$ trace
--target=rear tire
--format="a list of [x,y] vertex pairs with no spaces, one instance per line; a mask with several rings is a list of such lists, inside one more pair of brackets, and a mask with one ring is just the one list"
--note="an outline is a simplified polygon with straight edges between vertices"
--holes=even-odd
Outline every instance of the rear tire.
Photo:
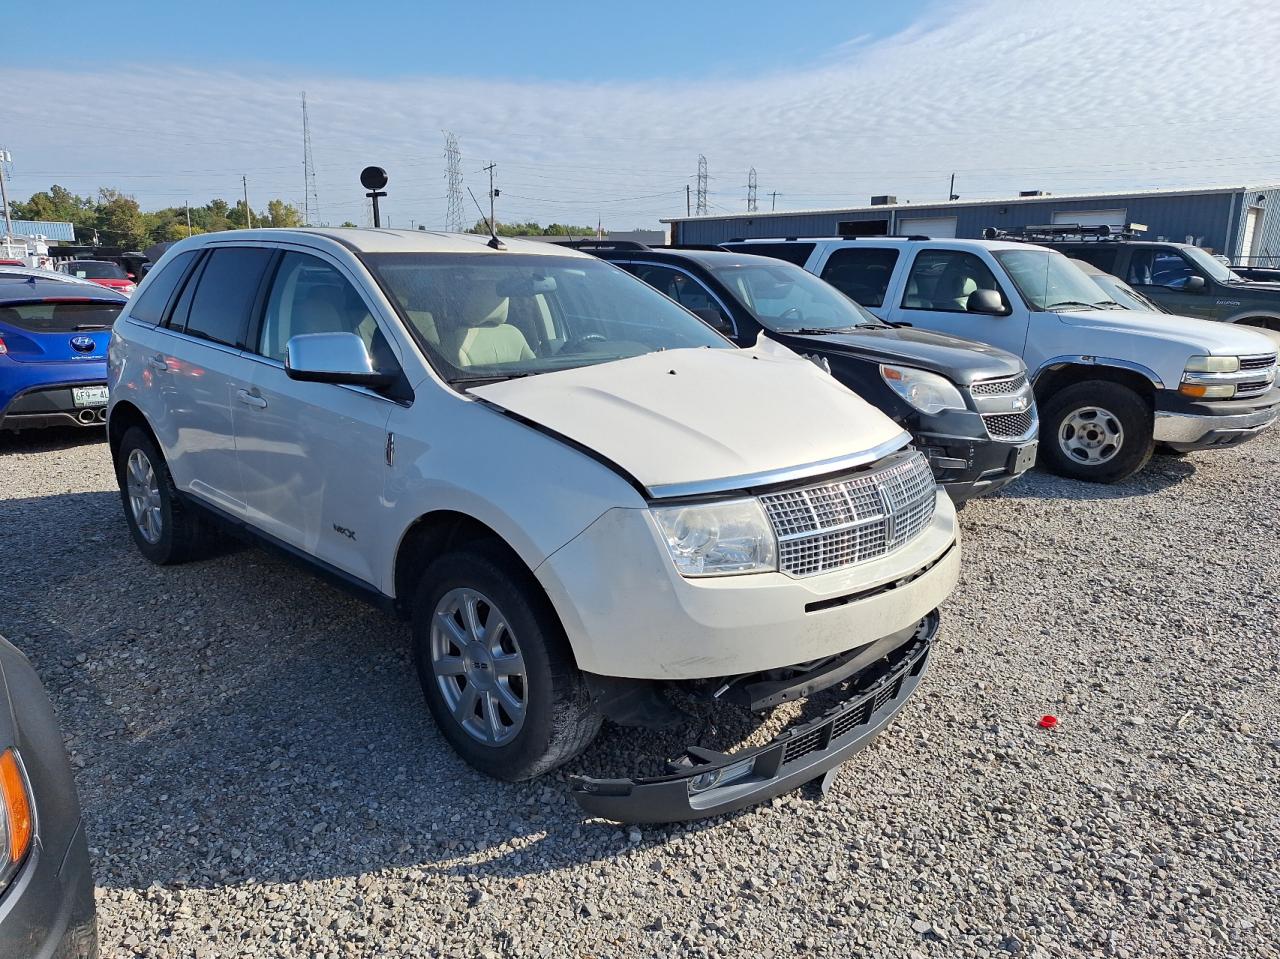
[[147,431],[137,426],[126,430],[116,454],[116,472],[125,514],[134,542],[145,557],[158,565],[178,564],[203,557],[218,538],[206,522],[179,494],[163,456]]
[[516,781],[531,779],[564,764],[585,749],[599,731],[603,719],[593,706],[558,619],[533,576],[498,543],[478,543],[439,557],[423,573],[412,606],[412,631],[415,665],[427,704],[443,735],[461,757],[478,770],[499,780]]
[[1049,397],[1042,409],[1040,449],[1049,468],[1060,475],[1091,482],[1114,483],[1134,475],[1148,463],[1154,450],[1152,409],[1144,398],[1128,386],[1104,380],[1090,380],[1074,384]]

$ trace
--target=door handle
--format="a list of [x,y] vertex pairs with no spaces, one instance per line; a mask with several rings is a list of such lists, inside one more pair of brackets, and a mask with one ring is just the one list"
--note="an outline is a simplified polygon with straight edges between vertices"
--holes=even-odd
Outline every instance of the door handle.
[[148,359],[148,363],[154,368],[161,371],[168,371],[168,365],[165,358],[162,354],[155,354]]
[[259,395],[244,389],[239,389],[237,392],[238,399],[244,404],[257,409],[265,409],[268,404],[266,399]]

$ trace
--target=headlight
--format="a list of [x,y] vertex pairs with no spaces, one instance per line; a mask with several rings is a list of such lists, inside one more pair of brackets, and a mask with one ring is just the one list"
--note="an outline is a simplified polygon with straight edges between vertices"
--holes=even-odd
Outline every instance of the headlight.
[[777,551],[774,533],[761,505],[755,498],[701,505],[657,507],[651,509],[677,570],[684,576],[727,575],[777,570]]
[[879,365],[880,373],[885,382],[898,396],[923,413],[932,414],[945,409],[966,409],[964,400],[957,388],[943,376],[915,368],[884,365]]
[[1237,372],[1240,367],[1239,357],[1233,356],[1211,356],[1197,355],[1189,358],[1185,367],[1186,372],[1213,373],[1226,373]]
[[11,748],[0,754],[0,890],[4,889],[22,865],[31,847],[34,834],[34,821],[33,806],[25,773],[16,752]]

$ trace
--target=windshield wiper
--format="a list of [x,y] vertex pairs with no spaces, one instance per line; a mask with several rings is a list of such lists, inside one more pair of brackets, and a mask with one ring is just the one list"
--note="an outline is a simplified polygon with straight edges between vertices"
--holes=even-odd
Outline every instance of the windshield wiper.
[[854,326],[849,327],[829,328],[787,328],[778,330],[778,332],[800,335],[825,335],[842,333],[855,331],[862,327]]
[[536,375],[538,372],[528,371],[521,371],[501,374],[459,376],[450,378],[449,382],[453,385],[475,385],[485,383],[493,383]]
[[1097,304],[1080,301],[1068,300],[1064,301],[1059,301],[1044,307],[1045,310],[1053,310],[1062,307],[1075,307],[1087,309],[1093,309],[1097,308]]
[[111,325],[105,324],[79,324],[74,327],[76,332],[93,331],[99,331],[109,329]]

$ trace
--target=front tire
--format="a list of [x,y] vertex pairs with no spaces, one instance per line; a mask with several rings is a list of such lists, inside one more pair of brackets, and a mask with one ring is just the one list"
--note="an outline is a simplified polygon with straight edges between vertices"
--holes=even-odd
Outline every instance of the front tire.
[[1091,482],[1114,483],[1136,474],[1148,463],[1154,450],[1152,409],[1144,398],[1128,387],[1102,379],[1073,384],[1050,397],[1042,408],[1040,449],[1049,468],[1060,475]]
[[134,542],[145,557],[159,565],[177,564],[204,556],[216,538],[203,520],[180,496],[162,454],[147,431],[136,426],[126,430],[116,454],[116,472],[125,514]]
[[413,603],[412,628],[415,665],[427,704],[443,735],[468,764],[495,778],[510,781],[529,780],[563,764],[584,750],[598,732],[603,719],[593,706],[560,624],[533,576],[497,544],[483,543],[441,556],[424,571]]

